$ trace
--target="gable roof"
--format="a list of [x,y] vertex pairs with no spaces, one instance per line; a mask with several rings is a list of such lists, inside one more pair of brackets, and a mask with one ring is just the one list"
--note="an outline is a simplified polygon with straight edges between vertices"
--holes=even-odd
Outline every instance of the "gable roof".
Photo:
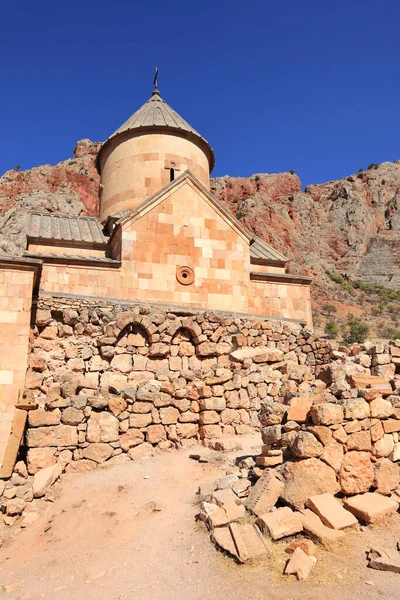
[[101,147],[97,157],[97,164],[99,167],[99,157],[105,146],[112,140],[125,133],[136,131],[145,133],[151,130],[163,130],[167,132],[178,133],[190,138],[195,139],[204,147],[205,146],[208,152],[211,172],[215,164],[215,155],[208,141],[204,138],[171,107],[162,99],[158,89],[154,89],[149,100],[130,117],[115,131],[111,134]]
[[166,194],[181,186],[186,179],[189,182],[200,190],[209,202],[225,221],[228,221],[233,228],[250,244],[250,256],[266,262],[271,261],[283,264],[287,262],[287,258],[250,232],[220,201],[216,199],[198,179],[188,170],[174,180],[130,211],[125,211],[119,214],[120,217],[113,232],[133,219],[140,217],[150,210],[156,205],[161,202]]

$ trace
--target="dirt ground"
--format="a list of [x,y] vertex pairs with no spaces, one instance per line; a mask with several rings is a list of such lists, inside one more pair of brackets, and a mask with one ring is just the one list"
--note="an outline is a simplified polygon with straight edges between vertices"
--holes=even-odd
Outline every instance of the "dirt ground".
[[[129,463],[85,473],[65,475],[55,486],[58,498],[52,503],[45,503],[39,519],[26,529],[3,527],[0,532],[4,541],[0,551],[0,586],[11,586],[0,591],[0,597],[22,600],[134,600],[338,600],[353,600],[357,598],[396,600],[400,598],[400,574],[381,572],[366,568],[365,552],[374,544],[395,547],[400,532],[400,515],[395,515],[383,523],[347,535],[344,542],[332,552],[317,548],[318,562],[307,582],[298,582],[292,577],[281,575],[288,557],[284,551],[288,541],[271,545],[272,557],[258,565],[238,565],[230,558],[215,549],[204,526],[195,521],[198,505],[195,494],[199,483],[213,480],[225,472],[227,467],[222,464],[200,464],[188,458],[193,449],[160,454],[141,463]],[[258,435],[238,439],[243,449],[229,456],[257,453],[260,449]],[[154,511],[147,503],[156,503],[158,510]]]

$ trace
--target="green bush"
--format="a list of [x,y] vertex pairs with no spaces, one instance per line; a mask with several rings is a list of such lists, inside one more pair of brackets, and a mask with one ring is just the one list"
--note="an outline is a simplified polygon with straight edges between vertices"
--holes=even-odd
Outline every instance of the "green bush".
[[369,326],[363,323],[358,319],[351,316],[345,328],[343,339],[344,343],[348,345],[355,343],[363,343],[369,331]]
[[324,331],[327,336],[332,339],[337,337],[337,336],[339,332],[339,327],[337,323],[332,319],[328,319],[326,323]]
[[394,340],[396,339],[400,339],[400,330],[397,329],[392,327],[386,327],[382,329],[380,333],[380,337]]

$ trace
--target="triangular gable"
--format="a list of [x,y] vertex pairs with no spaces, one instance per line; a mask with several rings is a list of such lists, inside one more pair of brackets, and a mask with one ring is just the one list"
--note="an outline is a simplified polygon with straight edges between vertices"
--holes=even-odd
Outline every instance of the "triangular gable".
[[227,222],[249,245],[253,239],[253,235],[241,224],[239,220],[216,199],[190,171],[185,171],[183,174],[163,188],[158,192],[143,202],[127,215],[123,217],[116,224],[124,229],[131,224],[152,210],[166,199],[172,192],[177,190],[184,185],[188,184],[200,191],[205,200],[225,222]]

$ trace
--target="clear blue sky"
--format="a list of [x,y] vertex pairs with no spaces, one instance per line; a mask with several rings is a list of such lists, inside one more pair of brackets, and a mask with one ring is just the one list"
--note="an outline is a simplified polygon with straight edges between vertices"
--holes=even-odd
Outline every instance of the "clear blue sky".
[[214,175],[248,176],[255,173],[295,170],[304,184],[335,179],[367,167],[369,163],[400,159],[399,116],[400,82],[400,4],[397,0],[298,1],[274,2],[266,0],[137,1],[73,0],[66,2],[43,0],[4,0],[1,10],[0,174],[19,163],[23,169],[46,163],[54,164],[71,156],[77,139],[103,140],[150,97],[154,65],[160,68],[159,85],[162,97],[211,143],[217,158]]

